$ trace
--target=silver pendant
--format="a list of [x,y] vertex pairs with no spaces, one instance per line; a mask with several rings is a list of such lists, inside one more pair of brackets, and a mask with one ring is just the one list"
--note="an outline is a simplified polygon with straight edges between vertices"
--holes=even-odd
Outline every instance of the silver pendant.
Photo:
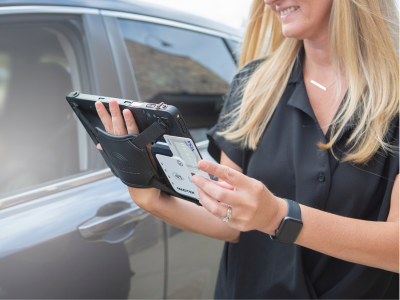
[[311,83],[323,90],[326,91],[327,88],[325,87],[313,80],[310,80]]

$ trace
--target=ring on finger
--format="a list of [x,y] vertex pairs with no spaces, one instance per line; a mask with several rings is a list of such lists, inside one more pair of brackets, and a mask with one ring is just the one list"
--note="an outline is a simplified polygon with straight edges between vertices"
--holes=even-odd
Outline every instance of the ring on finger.
[[223,218],[223,222],[228,222],[230,220],[232,211],[231,208],[231,206],[230,205],[226,206],[228,207],[227,215]]

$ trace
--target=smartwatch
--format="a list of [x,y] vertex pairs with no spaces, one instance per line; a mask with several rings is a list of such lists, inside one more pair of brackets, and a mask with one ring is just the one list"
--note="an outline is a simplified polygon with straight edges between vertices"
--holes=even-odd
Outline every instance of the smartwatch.
[[288,209],[287,215],[283,218],[278,227],[275,231],[275,236],[270,235],[270,239],[284,243],[294,243],[296,240],[303,226],[303,223],[301,219],[301,211],[300,207],[298,203],[292,200],[284,199],[287,203]]

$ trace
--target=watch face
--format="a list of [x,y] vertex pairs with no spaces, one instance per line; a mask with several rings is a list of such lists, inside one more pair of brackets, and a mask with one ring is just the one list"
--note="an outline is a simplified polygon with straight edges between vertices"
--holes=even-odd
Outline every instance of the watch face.
[[279,240],[280,240],[293,243],[297,238],[301,230],[303,225],[301,221],[287,217],[286,217],[284,221],[284,223],[282,227],[279,231]]

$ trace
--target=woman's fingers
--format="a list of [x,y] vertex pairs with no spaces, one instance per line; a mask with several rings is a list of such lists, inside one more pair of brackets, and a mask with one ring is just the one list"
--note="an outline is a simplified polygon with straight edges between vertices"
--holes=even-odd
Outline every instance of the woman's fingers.
[[95,104],[97,112],[104,126],[107,133],[112,134],[113,134],[113,126],[112,119],[110,115],[104,106],[103,103],[99,102],[96,102]]
[[[110,115],[104,105],[99,101],[95,103],[96,109],[101,120],[104,126],[106,131],[111,134],[117,135],[134,134],[140,134],[136,123],[131,111],[126,108],[123,112],[123,117],[122,115],[117,101],[112,99],[109,103]],[[95,146],[99,150],[103,150],[100,143]]]
[[214,175],[220,179],[235,187],[246,187],[250,186],[250,178],[243,174],[231,168],[209,161],[202,160],[198,163],[198,167],[202,170],[210,174]]
[[117,101],[113,99],[109,101],[109,105],[110,111],[112,118],[113,130],[113,134],[119,136],[128,134],[127,133],[127,129],[126,129],[124,120],[121,114],[121,112]]
[[230,205],[235,206],[238,204],[236,197],[234,197],[234,191],[230,189],[228,189],[217,184],[200,176],[196,175],[195,174],[192,178],[192,182],[203,191],[208,194],[208,195],[214,199]]
[[211,213],[215,216],[222,220],[226,215],[227,213],[227,205],[223,203],[217,201],[205,192],[200,189],[199,188],[199,192],[200,202],[204,208],[205,208]]
[[124,109],[123,112],[123,116],[125,120],[126,126],[129,134],[139,134],[139,130],[137,126],[136,122],[131,111],[128,109]]
[[217,185],[227,189],[234,190],[234,187],[231,185],[223,181],[213,181],[213,183],[217,184]]

